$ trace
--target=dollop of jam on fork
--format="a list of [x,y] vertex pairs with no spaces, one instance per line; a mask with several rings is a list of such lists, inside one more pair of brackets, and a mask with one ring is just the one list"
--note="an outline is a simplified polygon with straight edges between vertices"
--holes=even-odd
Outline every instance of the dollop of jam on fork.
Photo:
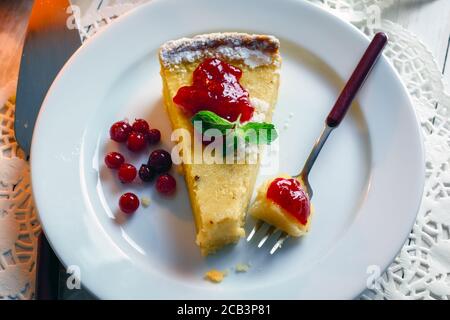
[[310,201],[308,196],[299,180],[292,178],[276,178],[270,184],[267,191],[267,198],[281,207],[296,219],[303,225],[306,225],[310,214]]

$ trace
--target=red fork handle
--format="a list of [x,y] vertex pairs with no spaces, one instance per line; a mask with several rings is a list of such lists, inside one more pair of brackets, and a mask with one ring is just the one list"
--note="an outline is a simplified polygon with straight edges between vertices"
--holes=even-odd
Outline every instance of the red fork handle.
[[330,127],[337,127],[341,122],[359,90],[372,69],[387,43],[388,39],[387,34],[380,32],[375,35],[350,78],[342,91],[326,120],[326,124]]

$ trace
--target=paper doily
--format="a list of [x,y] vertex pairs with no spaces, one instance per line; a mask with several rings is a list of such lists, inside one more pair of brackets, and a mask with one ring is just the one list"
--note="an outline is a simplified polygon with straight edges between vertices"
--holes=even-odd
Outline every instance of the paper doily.
[[34,279],[37,238],[40,228],[31,198],[31,190],[28,164],[23,158],[23,153],[18,147],[15,141],[13,128],[14,114],[14,99],[7,99],[13,92],[13,88],[9,86],[0,91],[0,124],[1,131],[0,142],[0,261],[0,299],[29,299],[33,297],[34,291]]
[[[386,31],[391,39],[385,53],[400,75],[413,99],[415,108],[422,128],[426,152],[426,183],[424,196],[417,220],[410,235],[398,256],[393,263],[372,287],[361,295],[361,299],[450,299],[450,97],[446,92],[442,75],[432,55],[427,49],[414,35],[395,23],[382,19],[382,10],[399,0],[308,0],[320,5],[354,24],[369,36],[380,30]],[[0,90],[0,117],[1,134],[0,141],[0,299],[28,299],[34,296],[35,251],[38,233],[40,229],[31,200],[28,165],[23,159],[23,155],[14,140],[13,125],[14,101],[5,102],[13,92],[10,88]],[[91,36],[118,16],[135,6],[149,0],[136,0],[131,3],[102,8],[98,14],[84,17],[81,23],[81,33],[86,38]]]

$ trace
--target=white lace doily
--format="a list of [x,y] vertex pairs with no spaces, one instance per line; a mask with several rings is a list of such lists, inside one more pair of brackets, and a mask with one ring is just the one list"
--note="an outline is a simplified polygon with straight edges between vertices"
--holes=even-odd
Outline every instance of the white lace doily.
[[[400,75],[414,101],[414,105],[422,128],[426,153],[426,185],[421,207],[416,222],[410,235],[397,258],[371,289],[367,289],[362,295],[361,299],[450,299],[450,97],[446,90],[442,75],[431,53],[416,37],[399,25],[381,18],[383,10],[399,0],[309,0],[322,6],[352,23],[369,36],[380,30],[386,31],[391,39],[385,53]],[[9,96],[13,95],[11,88],[3,88],[0,92],[0,119],[1,132],[0,143],[0,299],[27,299],[33,297],[34,287],[34,266],[37,235],[40,230],[31,200],[29,178],[29,168],[15,142],[13,128],[14,100],[6,102]],[[81,33],[88,38],[113,19],[133,7],[149,0],[136,0],[129,4],[102,8],[97,14],[83,17]]]
[[0,91],[0,126],[1,130],[0,143],[0,261],[0,299],[28,299],[33,297],[34,289],[34,280],[37,236],[40,230],[31,197],[31,189],[29,177],[29,165],[23,158],[23,153],[18,147],[15,141],[13,128],[14,116],[14,99],[8,99],[14,92],[10,85]]

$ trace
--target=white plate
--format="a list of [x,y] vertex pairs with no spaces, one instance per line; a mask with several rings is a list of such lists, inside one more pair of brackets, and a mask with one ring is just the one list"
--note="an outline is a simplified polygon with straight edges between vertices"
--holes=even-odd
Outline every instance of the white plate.
[[[153,188],[137,184],[122,186],[103,165],[103,156],[110,150],[123,149],[108,140],[108,129],[113,122],[123,118],[144,117],[163,132],[165,148],[170,148],[170,125],[163,109],[157,50],[164,41],[184,36],[217,31],[241,31],[273,34],[281,39],[283,62],[280,95],[274,122],[280,127],[280,171],[297,173],[322,127],[324,119],[344,82],[349,76],[369,42],[358,30],[319,8],[302,1],[288,0],[211,1],[207,0],[156,0],[123,17],[89,41],[71,58],[54,83],[45,100],[36,125],[32,149],[32,177],[35,200],[46,233],[63,264],[79,266],[83,284],[100,298],[169,298],[182,299],[205,298],[288,298],[353,298],[366,288],[366,282],[377,268],[381,271],[391,262],[405,240],[412,225],[420,202],[424,180],[424,161],[420,133],[410,100],[397,75],[384,57],[379,61],[348,116],[332,135],[312,172],[311,181],[315,191],[314,203],[316,212],[310,235],[300,240],[291,240],[274,256],[243,241],[208,258],[202,258],[194,242],[195,231],[187,194],[182,178],[178,177],[178,191],[174,200],[160,198]],[[117,212],[117,199],[127,190],[152,198],[150,208],[142,208],[128,220]],[[210,284],[203,279],[204,272],[212,268],[229,269],[230,273],[222,284]],[[252,265],[248,273],[236,274],[231,268],[241,261]],[[284,130],[283,125],[291,111],[294,116],[288,129]],[[145,161],[145,156],[130,159],[137,165]]]

